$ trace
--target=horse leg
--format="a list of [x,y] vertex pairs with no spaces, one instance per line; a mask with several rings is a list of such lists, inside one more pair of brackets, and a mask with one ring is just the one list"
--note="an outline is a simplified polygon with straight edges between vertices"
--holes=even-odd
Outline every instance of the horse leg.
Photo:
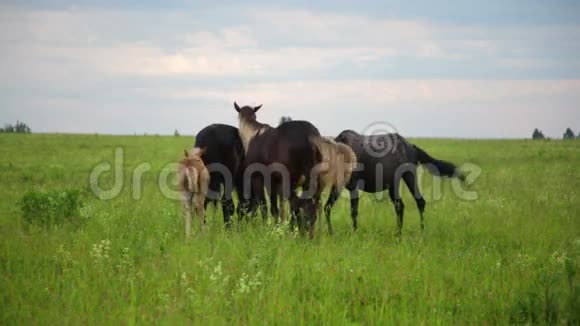
[[[264,220],[267,219],[267,206],[265,200],[264,185],[263,181],[260,176],[252,176],[252,199],[254,203],[255,207],[259,207],[261,212],[262,217]],[[255,208],[252,210],[254,211],[253,215],[255,218]]]
[[205,216],[205,208],[204,201],[205,203],[205,198],[206,197],[201,194],[195,194],[194,197],[196,213],[197,216],[200,224],[200,228],[201,226],[202,230],[206,223]]
[[233,191],[232,189],[232,193],[235,191],[237,199],[237,204],[235,207],[235,214],[237,215],[238,225],[242,221],[246,214],[248,214],[249,209],[249,205],[248,201],[244,196],[244,186],[243,179],[237,178],[235,184]]
[[262,188],[260,192],[260,197],[259,195],[260,203],[260,210],[263,221],[266,221],[268,218],[268,208],[266,200],[265,193],[264,189]]
[[[310,215],[308,219],[310,221],[309,228],[309,238],[313,240],[314,236],[315,228],[319,210],[320,204],[320,200],[322,191],[322,187],[320,183],[320,181],[316,186],[316,191],[314,195],[313,196],[313,200],[312,204],[314,205],[314,209],[310,210],[307,210],[307,214]],[[332,233],[332,229],[330,227],[330,233]]]
[[237,193],[237,197],[238,201],[237,202],[236,213],[238,217],[238,223],[242,223],[240,222],[249,215],[253,213],[255,209],[251,198],[250,199],[246,199],[243,194],[243,190],[238,190]]
[[324,210],[326,218],[328,229],[329,234],[333,234],[333,231],[331,223],[331,211],[333,206],[337,200],[340,194],[337,189],[336,186],[333,186],[330,191],[330,193],[327,201],[324,207]]
[[280,215],[281,221],[282,223],[286,223],[287,217],[287,206],[288,200],[281,197],[280,200]]
[[359,194],[357,190],[350,190],[350,195],[351,213],[351,217],[353,225],[353,229],[356,231],[358,227],[357,222],[358,213],[359,199]]
[[424,229],[424,212],[426,203],[422,195],[418,186],[416,178],[416,174],[412,172],[407,172],[402,176],[405,183],[409,189],[413,193],[420,215],[420,222],[422,232]]
[[228,230],[231,226],[231,219],[235,211],[233,199],[231,198],[231,194],[224,194],[224,195],[221,200],[222,209],[225,228],[226,227]]
[[397,236],[400,237],[402,233],[403,222],[404,206],[403,202],[400,197],[398,186],[398,182],[394,182],[389,188],[389,196],[395,207],[395,211],[397,216]]
[[[278,208],[278,186],[276,183],[272,182],[273,183],[270,190],[270,211],[275,223],[278,223],[279,219],[280,212]],[[283,206],[284,200],[283,198],[281,201],[282,206]]]
[[303,220],[301,216],[300,207],[300,201],[295,191],[291,191],[289,201],[288,199],[291,213],[290,222],[290,226],[291,230],[294,230],[295,226],[298,226],[299,231],[302,232],[303,228]]
[[183,217],[184,221],[185,233],[186,238],[190,238],[191,234],[192,209],[192,200],[193,198],[192,193],[188,192],[184,192],[182,195],[183,211]]

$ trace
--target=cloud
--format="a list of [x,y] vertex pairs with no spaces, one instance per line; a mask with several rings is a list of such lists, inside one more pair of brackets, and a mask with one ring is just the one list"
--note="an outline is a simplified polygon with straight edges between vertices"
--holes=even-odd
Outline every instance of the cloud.
[[337,104],[346,99],[353,102],[358,102],[373,106],[413,103],[419,104],[430,103],[448,104],[468,101],[494,103],[505,101],[516,101],[529,98],[548,98],[552,97],[576,99],[580,100],[580,80],[419,80],[358,80],[336,81],[322,80],[318,81],[281,82],[269,83],[254,83],[228,90],[223,90],[192,88],[177,88],[167,89],[161,92],[161,96],[172,99],[212,99],[228,102],[232,99],[250,103],[255,101],[269,103],[274,105],[301,106],[314,106],[318,104]]
[[[575,47],[565,42],[580,36],[580,28],[576,25],[521,28],[468,27],[464,26],[437,24],[422,20],[378,19],[363,16],[313,12],[301,10],[267,10],[254,8],[241,11],[242,22],[208,29],[182,30],[186,15],[169,11],[155,14],[150,12],[132,13],[109,11],[72,10],[31,12],[18,10],[10,15],[2,13],[0,39],[4,41],[4,64],[15,75],[23,73],[30,77],[46,74],[58,76],[63,69],[67,71],[109,75],[162,76],[182,75],[201,76],[278,77],[290,74],[303,76],[328,74],[332,69],[364,73],[376,66],[388,66],[400,59],[430,62],[442,59],[454,71],[461,70],[460,66],[480,57],[480,62],[492,60],[500,71],[510,68],[527,69],[553,67],[562,64],[550,56],[559,56],[558,47]],[[170,32],[164,34],[139,32],[133,25],[143,26],[147,20],[164,22],[173,28],[165,26]],[[115,24],[129,27],[127,31],[116,33]],[[545,49],[544,41],[554,44],[556,49]],[[419,78],[420,72],[411,70]],[[577,58],[573,66],[579,67]]]
[[[579,116],[572,108],[580,101],[580,61],[574,54],[580,52],[580,28],[578,24],[532,25],[483,25],[434,22],[425,17],[416,19],[289,9],[253,8],[208,13],[171,10],[130,11],[107,9],[34,10],[2,7],[0,11],[0,86],[7,90],[0,98],[0,106],[9,118],[22,118],[53,132],[60,129],[125,132],[123,121],[132,121],[132,131],[196,128],[215,121],[235,122],[230,103],[266,104],[262,118],[273,124],[281,114],[312,120],[329,134],[341,128],[360,128],[376,117],[396,122],[402,130],[421,135],[470,135],[471,130],[488,135],[501,132],[500,127],[521,131],[529,125],[503,121],[495,124],[485,134],[472,117],[491,124],[501,116],[514,120],[521,116],[538,124],[565,124]],[[550,108],[559,114],[550,121]],[[62,116],[72,117],[63,125]],[[88,127],[86,116],[92,117]]]

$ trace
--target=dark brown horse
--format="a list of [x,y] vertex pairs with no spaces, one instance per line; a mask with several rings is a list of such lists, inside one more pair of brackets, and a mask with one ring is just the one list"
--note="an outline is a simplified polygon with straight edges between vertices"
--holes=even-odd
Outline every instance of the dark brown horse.
[[[257,205],[261,207],[263,217],[267,216],[263,192],[264,186],[269,193],[271,204],[271,212],[276,222],[281,212],[282,220],[285,220],[285,202],[289,200],[292,214],[292,224],[297,221],[300,229],[303,230],[308,226],[310,238],[314,237],[314,230],[316,219],[316,214],[306,214],[305,219],[298,216],[299,201],[295,190],[301,185],[305,191],[303,195],[312,199],[317,206],[320,199],[320,187],[318,187],[318,178],[310,176],[314,167],[321,162],[321,154],[314,141],[321,137],[317,128],[307,121],[288,121],[275,128],[257,121],[256,113],[262,106],[252,107],[248,106],[240,107],[234,102],[235,108],[239,115],[239,131],[246,153],[246,168],[244,178],[246,183],[251,182],[251,196],[245,193],[246,198],[251,197],[253,205]],[[277,202],[279,197],[281,201],[281,209],[279,212]]]
[[244,215],[247,203],[243,196],[243,165],[245,154],[241,139],[237,128],[223,124],[212,124],[202,129],[195,137],[195,143],[194,147],[204,148],[205,152],[201,156],[210,174],[209,192],[205,204],[206,205],[211,202],[214,204],[221,200],[224,222],[227,228],[231,225],[231,218],[234,213],[234,204],[232,196],[234,191],[237,193],[238,201],[237,211],[239,219]]
[[[434,175],[445,177],[456,177],[463,181],[466,177],[453,163],[433,158],[419,147],[410,143],[403,137],[395,133],[369,136],[361,135],[351,130],[345,130],[338,135],[335,140],[350,146],[356,155],[358,165],[346,187],[350,191],[351,209],[351,215],[354,229],[357,228],[358,205],[359,199],[358,191],[361,190],[365,192],[374,193],[388,190],[389,196],[394,205],[397,218],[397,234],[401,234],[403,223],[404,204],[400,197],[399,184],[402,179],[413,194],[420,213],[421,228],[424,229],[423,215],[426,203],[421,194],[417,183],[416,174],[417,165],[422,164]],[[338,192],[331,192],[324,209],[328,218],[332,207],[339,196]]]

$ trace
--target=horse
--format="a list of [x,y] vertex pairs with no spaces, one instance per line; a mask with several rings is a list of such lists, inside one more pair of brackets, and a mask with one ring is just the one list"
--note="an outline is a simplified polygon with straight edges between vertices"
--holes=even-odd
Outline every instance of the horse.
[[[206,208],[209,203],[216,205],[218,201],[221,201],[224,223],[226,227],[231,227],[231,218],[236,210],[239,219],[241,219],[248,204],[246,199],[242,196],[243,192],[243,164],[245,156],[244,148],[237,128],[223,124],[212,124],[199,131],[195,137],[195,142],[194,147],[206,149],[201,157],[204,163],[208,168],[210,175],[209,192],[205,204]],[[238,202],[237,211],[234,207],[234,203],[232,197],[234,190],[237,194]]]
[[[350,191],[351,213],[353,228],[357,230],[357,224],[359,197],[358,190],[370,193],[380,192],[388,189],[390,199],[394,204],[397,220],[397,235],[400,236],[402,232],[404,208],[404,204],[400,196],[399,189],[400,180],[403,180],[413,195],[420,214],[421,229],[424,230],[424,213],[426,202],[421,194],[417,183],[416,170],[418,165],[422,164],[434,175],[442,177],[456,177],[464,182],[466,176],[453,163],[436,159],[417,146],[410,143],[403,137],[396,133],[367,136],[359,134],[352,130],[344,130],[334,139],[338,142],[346,144],[352,148],[357,158],[357,167],[346,187]],[[340,194],[332,192],[325,205],[325,211],[329,212]]]
[[[317,184],[317,178],[313,178],[309,175],[313,169],[321,160],[321,153],[313,141],[321,137],[317,128],[309,122],[296,120],[285,122],[274,128],[269,125],[257,121],[256,113],[262,106],[239,106],[234,101],[234,108],[238,112],[239,124],[239,131],[246,154],[246,169],[244,179],[250,182],[253,206],[260,206],[263,219],[267,217],[263,190],[265,186],[269,193],[271,214],[277,223],[281,211],[281,219],[285,222],[285,203],[289,200],[292,214],[291,223],[292,227],[298,218],[299,228],[302,232],[309,223],[309,236],[313,239],[316,215],[307,214],[303,219],[298,216],[299,203],[296,189],[301,186],[306,191],[302,195],[307,197],[311,196],[317,206],[320,199],[320,188]],[[279,211],[277,203],[279,196],[281,200],[281,206]]]
[[[357,163],[357,158],[350,146],[342,143],[336,142],[331,138],[324,137],[312,140],[321,151],[322,159],[320,166],[318,175],[319,181],[319,185],[322,191],[329,189],[331,194],[337,198],[349,181]],[[325,214],[329,234],[333,233],[330,217],[330,213],[331,207],[325,206]],[[300,202],[305,214],[312,212],[312,203],[307,201]]]
[[201,157],[205,153],[205,148],[195,148],[190,152],[184,149],[184,157],[178,162],[177,173],[177,178],[179,189],[182,195],[183,215],[185,227],[185,234],[188,239],[191,234],[191,226],[193,210],[192,200],[201,226],[205,225],[205,209],[204,202],[208,192],[208,188],[210,181],[210,175]]

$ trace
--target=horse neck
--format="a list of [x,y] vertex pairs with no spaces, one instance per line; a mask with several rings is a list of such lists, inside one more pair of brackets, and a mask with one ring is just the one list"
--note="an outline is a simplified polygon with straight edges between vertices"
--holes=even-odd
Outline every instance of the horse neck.
[[251,120],[245,119],[240,121],[240,126],[239,130],[240,132],[240,136],[244,148],[244,152],[247,154],[249,146],[250,141],[257,135],[262,133],[267,130],[271,128],[268,124],[261,123],[256,120]]

